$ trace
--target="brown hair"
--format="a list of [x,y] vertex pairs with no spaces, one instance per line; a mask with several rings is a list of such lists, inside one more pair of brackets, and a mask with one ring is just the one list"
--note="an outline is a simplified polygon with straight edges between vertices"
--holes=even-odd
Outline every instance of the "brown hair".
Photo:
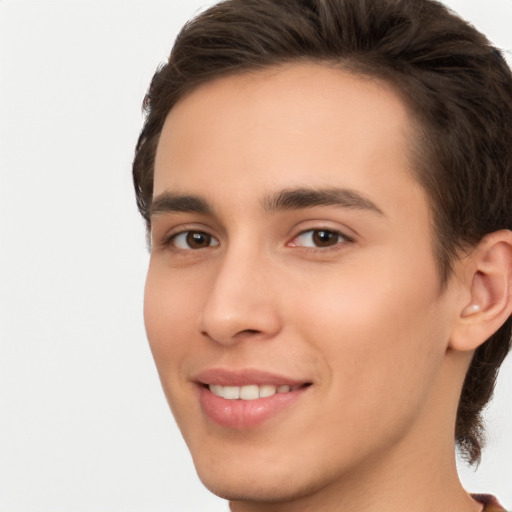
[[[178,100],[198,85],[219,77],[293,62],[316,61],[387,80],[401,94],[418,125],[416,156],[417,177],[430,197],[436,236],[435,248],[442,284],[449,277],[453,260],[460,252],[477,244],[485,234],[502,229],[512,229],[512,209],[509,203],[512,193],[512,75],[501,53],[480,33],[441,4],[432,0],[225,0],[210,8],[185,25],[177,38],[168,62],[156,72],[144,101],[146,119],[136,147],[133,172],[138,207],[150,229],[149,207],[152,199],[154,162],[157,145],[166,116]],[[480,461],[484,432],[481,413],[492,395],[499,367],[510,349],[512,321],[509,317],[505,324],[476,351],[464,383],[457,414],[455,438],[462,453],[472,463]]]

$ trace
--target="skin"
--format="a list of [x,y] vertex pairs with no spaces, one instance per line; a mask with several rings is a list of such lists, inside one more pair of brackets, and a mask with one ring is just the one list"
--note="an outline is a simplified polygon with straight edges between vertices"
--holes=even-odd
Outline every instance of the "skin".
[[[146,331],[166,396],[193,457],[200,478],[210,490],[230,500],[232,511],[358,511],[435,510],[442,502],[444,510],[477,511],[482,508],[463,491],[455,470],[453,434],[458,397],[471,352],[450,347],[464,306],[472,302],[467,280],[469,262],[460,261],[447,285],[441,288],[433,248],[432,224],[427,196],[412,175],[408,138],[414,130],[406,108],[394,91],[383,83],[319,65],[307,63],[219,79],[199,87],[174,106],[165,123],[156,155],[154,196],[162,198],[168,193],[198,196],[208,203],[210,212],[174,211],[163,206],[152,213],[152,250],[145,296]],[[250,430],[224,428],[212,422],[201,410],[194,375],[211,368],[266,370],[311,384],[294,404]],[[353,191],[376,207],[332,204],[285,209],[268,207],[268,198],[288,189],[318,190],[335,188]],[[189,247],[186,236],[191,230],[207,234],[201,245]],[[320,229],[331,232],[328,243],[315,246]]]

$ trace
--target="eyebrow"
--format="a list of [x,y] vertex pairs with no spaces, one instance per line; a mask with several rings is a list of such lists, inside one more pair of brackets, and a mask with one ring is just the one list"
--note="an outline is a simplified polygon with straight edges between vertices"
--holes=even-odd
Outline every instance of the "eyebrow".
[[149,209],[150,216],[154,216],[159,214],[176,212],[195,213],[210,215],[212,214],[212,209],[205,199],[198,196],[192,195],[169,192],[164,192],[155,197],[151,202]]
[[384,215],[383,211],[372,201],[360,193],[351,189],[339,188],[324,188],[320,189],[300,188],[295,189],[286,189],[264,199],[263,204],[264,209],[271,212],[275,211],[303,209],[319,206],[337,206],[350,209],[371,211],[379,214]]
[[[318,206],[337,206],[351,209],[371,211],[383,215],[383,211],[372,201],[360,193],[350,189],[340,188],[324,188],[320,189],[300,188],[285,189],[264,198],[262,204],[265,211],[271,212],[306,209]],[[197,213],[205,215],[213,215],[213,209],[204,198],[195,195],[183,194],[167,191],[160,194],[153,199],[149,208],[150,216],[166,213]]]

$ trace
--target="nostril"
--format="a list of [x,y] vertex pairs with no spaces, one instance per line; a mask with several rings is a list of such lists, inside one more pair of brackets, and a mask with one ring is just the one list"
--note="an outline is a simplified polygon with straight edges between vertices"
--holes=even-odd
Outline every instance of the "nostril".
[[259,337],[265,333],[263,331],[256,329],[243,329],[233,335],[228,336],[224,337],[222,332],[218,333],[218,337],[213,336],[212,333],[207,330],[201,330],[200,332],[201,336],[212,341],[222,343],[236,343],[237,341],[259,339]]

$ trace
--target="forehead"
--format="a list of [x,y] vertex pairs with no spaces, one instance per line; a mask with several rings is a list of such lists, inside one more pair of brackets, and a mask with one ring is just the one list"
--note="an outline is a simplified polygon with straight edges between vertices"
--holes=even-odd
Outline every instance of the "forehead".
[[357,190],[365,194],[385,192],[405,193],[396,186],[402,181],[409,189],[418,187],[410,170],[409,141],[412,128],[406,107],[398,95],[387,83],[377,79],[354,75],[346,71],[318,64],[301,64],[277,67],[255,72],[220,78],[200,86],[179,101],[167,116],[156,154],[154,196],[166,191],[193,192],[199,188],[222,201],[237,198],[244,204],[279,189],[304,186],[319,187],[334,186]]

